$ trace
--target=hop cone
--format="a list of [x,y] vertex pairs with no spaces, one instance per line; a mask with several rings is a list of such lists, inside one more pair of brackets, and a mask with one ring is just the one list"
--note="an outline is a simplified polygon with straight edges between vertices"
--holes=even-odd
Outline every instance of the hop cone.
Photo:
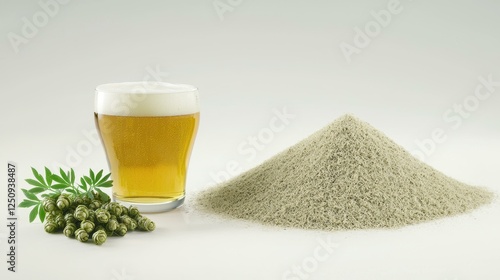
[[66,226],[63,231],[64,235],[68,237],[74,237],[75,233],[75,232],[77,228],[76,224],[68,222],[66,225]]
[[110,219],[106,225],[106,228],[107,230],[112,232],[116,230],[117,229],[119,224],[117,220],[111,219]]
[[124,236],[127,232],[128,230],[126,225],[122,223],[120,223],[115,231],[115,233],[119,235],[120,236]]
[[108,223],[108,220],[109,222],[111,216],[108,210],[102,209],[97,209],[95,212],[96,220],[100,223]]
[[89,235],[85,230],[80,228],[81,229],[77,229],[74,234],[76,239],[81,242],[85,242],[89,239]]
[[90,233],[94,230],[95,226],[95,225],[92,221],[88,220],[86,220],[82,222],[81,221],[80,228],[84,230],[88,233]]
[[92,238],[94,242],[96,245],[100,245],[104,243],[106,241],[107,237],[107,235],[105,231],[103,230],[97,230],[92,236]]
[[89,209],[84,205],[79,205],[75,210],[75,211],[73,214],[73,215],[77,220],[82,221],[86,220],[89,216]]
[[62,214],[58,215],[55,219],[55,223],[57,224],[58,228],[64,228],[66,225],[66,220],[65,220],[63,215]]
[[48,233],[54,233],[58,228],[58,226],[56,222],[51,220],[47,220],[44,226],[44,230]]
[[64,221],[65,219],[66,223],[76,223],[77,220],[75,218],[72,213],[66,213],[64,216]]
[[127,228],[127,230],[132,231],[136,229],[137,227],[137,222],[133,219],[128,216],[124,215],[122,215],[121,217],[120,215],[120,220]]
[[57,209],[57,207],[55,199],[50,197],[48,197],[44,199],[42,203],[43,203],[42,205],[45,211],[48,213],[52,211]]
[[116,202],[111,202],[107,204],[106,208],[112,215],[121,216],[122,212],[122,208],[120,204]]
[[59,196],[56,202],[57,207],[61,210],[63,211],[67,209],[71,206],[71,200],[69,196],[63,194]]
[[138,228],[145,231],[153,231],[155,228],[155,223],[147,217],[141,216],[137,221]]
[[89,205],[89,208],[93,210],[99,209],[102,205],[101,201],[97,200],[96,201],[95,199],[91,201]]
[[130,206],[128,212],[130,217],[132,218],[136,218],[137,215],[139,215],[139,211],[137,207],[133,206]]

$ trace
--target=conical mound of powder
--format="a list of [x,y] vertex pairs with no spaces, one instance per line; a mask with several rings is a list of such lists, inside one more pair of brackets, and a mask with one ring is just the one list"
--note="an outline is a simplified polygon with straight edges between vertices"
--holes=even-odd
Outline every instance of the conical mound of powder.
[[196,199],[196,205],[204,210],[229,217],[277,226],[310,229],[331,230],[399,227],[466,212],[491,201],[493,194],[484,189],[467,185],[447,176],[418,160],[386,136],[368,124],[347,114],[304,140],[271,158],[260,165],[220,185],[201,193]]

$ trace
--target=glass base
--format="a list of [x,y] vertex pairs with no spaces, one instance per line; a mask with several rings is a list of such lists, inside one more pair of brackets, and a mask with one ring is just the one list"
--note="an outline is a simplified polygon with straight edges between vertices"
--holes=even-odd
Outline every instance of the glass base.
[[121,200],[113,196],[113,200],[127,207],[131,206],[132,205],[138,208],[138,210],[142,213],[156,213],[169,211],[179,207],[180,206],[184,203],[184,197],[174,200],[166,202],[156,203],[140,203]]

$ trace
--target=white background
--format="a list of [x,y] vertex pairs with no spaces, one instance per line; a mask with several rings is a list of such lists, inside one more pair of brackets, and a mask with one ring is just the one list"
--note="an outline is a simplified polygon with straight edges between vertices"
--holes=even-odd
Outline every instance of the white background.
[[[213,178],[227,171],[233,175],[258,164],[346,113],[351,113],[370,123],[409,150],[422,153],[425,162],[455,178],[499,192],[500,142],[500,86],[495,86],[485,100],[474,99],[480,76],[500,82],[499,1],[399,1],[397,13],[363,46],[355,44],[356,29],[375,24],[373,13],[388,9],[388,0],[364,1],[236,1],[89,1],[75,0],[53,6],[49,17],[37,1],[0,0],[0,58],[1,162],[17,161],[20,189],[29,187],[21,180],[31,176],[29,168],[69,166],[81,174],[89,169],[107,169],[104,151],[95,139],[93,117],[94,86],[104,83],[156,79],[168,82],[193,84],[199,88],[202,107],[200,128],[191,160],[187,190],[188,199],[215,183]],[[29,224],[27,210],[18,210],[18,273],[9,273],[5,261],[0,267],[2,279],[314,279],[500,279],[500,206],[498,200],[492,204],[465,215],[395,230],[324,232],[274,228],[210,217],[191,208],[189,203],[173,212],[151,215],[158,225],[154,233],[132,233],[123,238],[111,238],[101,247],[78,243],[63,236],[45,234],[40,223]],[[237,149],[242,146],[248,148],[248,139],[269,127],[277,109],[294,115],[283,130],[274,133],[253,157]],[[359,48],[349,63],[340,47],[343,42]],[[429,145],[428,139],[437,128],[444,132],[446,138]],[[6,256],[6,226],[0,228],[2,261]],[[1,217],[6,217],[6,190],[0,193]],[[228,3],[230,10],[218,13],[213,3]],[[468,109],[461,117],[454,110],[465,101]],[[327,252],[321,245],[329,240],[337,247]],[[23,34],[27,24],[34,24],[36,30]],[[294,266],[300,267],[304,274],[292,276]],[[11,43],[13,36],[25,38],[21,43]],[[5,170],[0,172],[1,182],[7,182]],[[417,144],[426,142],[428,151]],[[315,260],[320,251],[323,261]],[[237,165],[236,171],[226,167]]]

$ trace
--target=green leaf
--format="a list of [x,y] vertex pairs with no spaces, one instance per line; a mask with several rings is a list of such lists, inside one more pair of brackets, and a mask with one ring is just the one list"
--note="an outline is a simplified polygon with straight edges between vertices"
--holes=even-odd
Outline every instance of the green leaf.
[[36,195],[35,195],[31,193],[27,190],[25,189],[21,189],[26,197],[31,200],[39,201],[39,200]]
[[95,175],[92,169],[89,170],[90,176],[90,178],[92,182],[95,182]]
[[18,207],[23,208],[28,208],[35,205],[37,205],[41,202],[31,201],[33,200],[26,200],[26,199],[22,201],[18,206]]
[[88,192],[87,195],[90,199],[94,199],[94,195],[93,192]]
[[101,170],[96,174],[95,181],[96,182],[98,182],[102,176],[103,172],[103,170]]
[[70,182],[73,186],[74,185],[75,179],[75,173],[73,168],[71,168],[70,173],[71,171],[69,178],[70,176]]
[[97,187],[106,188],[112,187],[113,185],[113,181],[108,181],[106,182],[105,182],[101,184],[97,185]]
[[77,194],[75,190],[71,188],[67,188],[69,189],[66,189],[66,191],[73,194]]
[[69,184],[70,182],[69,177],[64,171],[61,167],[60,169],[60,174],[62,179]]
[[104,192],[98,188],[96,188],[96,191],[100,194],[103,199],[104,197],[103,201],[104,200],[106,201],[110,199],[110,197]]
[[46,213],[43,207],[39,207],[39,213],[38,211],[39,215],[40,221],[43,223],[45,219]]
[[61,184],[65,184],[69,186],[70,184],[69,182],[64,179],[64,178],[59,176],[55,174],[52,174],[51,179],[56,182]]
[[100,184],[108,180],[111,175],[111,173],[108,173],[107,175],[100,180],[97,184]]
[[46,188],[47,188],[46,184],[43,178],[43,176],[38,173],[37,170],[32,167],[32,171],[36,179]]
[[36,205],[38,206],[35,206],[32,210],[29,215],[29,219],[30,223],[34,221],[38,213],[39,207],[41,205]]
[[50,187],[52,183],[52,174],[50,170],[46,167],[45,168],[45,179],[47,183],[47,186]]
[[92,181],[90,177],[86,176],[83,176],[84,180],[90,185],[92,185]]
[[63,189],[68,188],[68,185],[64,184],[54,184],[56,185],[52,185],[51,188],[54,189],[58,190],[59,189]]
[[81,177],[80,180],[81,185],[86,187],[87,184],[83,177]]
[[25,181],[29,184],[34,186],[41,187],[45,189],[47,187],[45,186],[39,182],[35,180],[31,179],[26,179]]
[[36,187],[29,190],[29,192],[33,194],[37,194],[45,191],[46,189],[42,187]]

